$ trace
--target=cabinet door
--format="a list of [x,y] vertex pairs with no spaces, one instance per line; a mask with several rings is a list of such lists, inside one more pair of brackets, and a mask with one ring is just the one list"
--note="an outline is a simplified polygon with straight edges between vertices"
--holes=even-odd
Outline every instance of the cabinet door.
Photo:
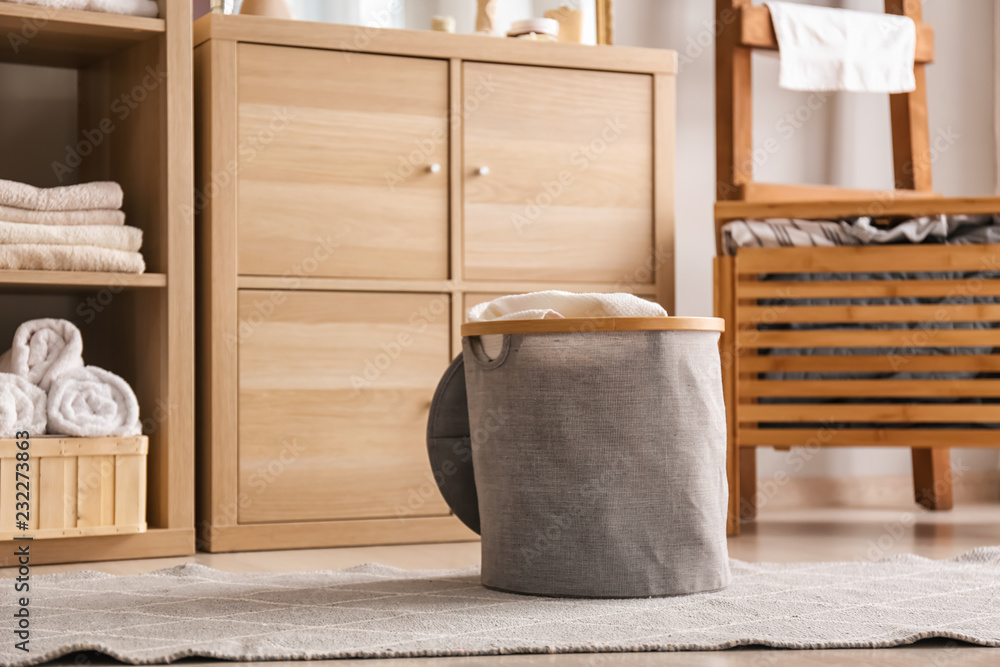
[[247,44],[239,46],[238,83],[239,166],[238,179],[238,271],[245,275],[302,275],[336,277],[445,279],[448,274],[448,65],[446,61]]
[[253,291],[239,292],[239,461],[240,523],[259,523],[341,519],[448,515],[449,509],[437,490],[427,459],[425,433],[431,396],[449,361],[450,296],[446,294],[396,294]]
[[633,276],[638,268],[649,265],[653,251],[653,123],[652,78],[646,75],[475,63],[463,64],[466,117],[464,127],[464,272],[469,280],[505,279],[616,282]]

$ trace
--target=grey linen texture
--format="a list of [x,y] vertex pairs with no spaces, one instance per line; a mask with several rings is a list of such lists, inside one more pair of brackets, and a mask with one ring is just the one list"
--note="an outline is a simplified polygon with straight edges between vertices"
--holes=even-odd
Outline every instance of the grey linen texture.
[[641,597],[683,594],[720,589],[730,583],[725,528],[727,508],[726,431],[717,331],[626,331],[504,335],[503,348],[493,361],[485,356],[477,336],[463,339],[473,458],[481,524],[483,585],[501,590],[540,595],[580,597]]

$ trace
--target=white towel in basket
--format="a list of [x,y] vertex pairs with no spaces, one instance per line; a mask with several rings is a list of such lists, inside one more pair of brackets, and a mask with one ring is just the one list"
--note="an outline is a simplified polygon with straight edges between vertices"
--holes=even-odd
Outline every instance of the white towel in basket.
[[124,379],[106,370],[93,366],[87,366],[65,372],[56,378],[49,393],[48,402],[48,427],[50,433],[84,437],[129,436],[141,434],[138,403],[134,392]]
[[30,436],[43,435],[46,431],[46,393],[23,377],[8,373],[0,373],[0,438],[15,438],[18,431],[27,431]]
[[561,291],[544,291],[525,294],[505,296],[471,307],[468,312],[468,322],[499,320],[604,317],[651,317],[668,316],[667,311],[658,304],[628,293],[573,293]]
[[770,11],[779,47],[781,87],[792,90],[897,93],[915,90],[914,64],[916,40],[915,22],[909,17],[822,7],[784,2],[765,2]]
[[47,391],[50,387],[54,378],[64,372],[83,366],[82,352],[83,344],[81,333],[75,325],[67,320],[47,318],[26,321],[17,328],[11,349],[0,356],[0,372],[11,373],[19,376]]
[[[469,322],[501,320],[609,317],[667,317],[667,311],[658,304],[627,293],[574,293],[554,290],[506,296],[471,307],[466,315]],[[502,350],[502,335],[485,335],[480,338],[484,353],[492,359]]]

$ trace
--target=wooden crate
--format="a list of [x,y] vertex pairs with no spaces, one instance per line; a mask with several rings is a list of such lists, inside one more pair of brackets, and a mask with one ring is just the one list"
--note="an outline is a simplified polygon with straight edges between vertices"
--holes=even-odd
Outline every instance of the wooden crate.
[[0,540],[7,540],[19,535],[27,535],[37,539],[141,533],[146,531],[146,470],[149,439],[145,436],[92,438],[36,437],[29,440],[29,526],[26,531],[16,530],[17,501],[16,490],[17,440],[0,439]]

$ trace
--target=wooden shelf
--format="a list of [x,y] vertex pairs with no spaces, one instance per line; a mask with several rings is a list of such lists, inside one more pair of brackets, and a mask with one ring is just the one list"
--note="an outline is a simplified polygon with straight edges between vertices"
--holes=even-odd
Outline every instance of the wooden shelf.
[[630,291],[640,295],[655,295],[655,284],[641,284],[629,285],[617,283],[581,283],[566,281],[534,281],[530,282],[516,281],[474,281],[338,278],[309,277],[295,278],[293,282],[288,276],[256,276],[242,275],[237,278],[237,288],[242,289],[313,291],[365,291],[384,292],[388,291],[428,293],[443,292],[502,293],[523,293],[555,289],[580,292]]
[[[4,308],[0,331],[9,336],[23,320],[58,316],[82,325],[88,362],[119,374],[135,392],[148,445],[146,472],[146,510],[140,521],[129,515],[120,524],[134,529],[145,524],[146,532],[96,535],[66,524],[63,534],[41,533],[31,550],[33,563],[76,562],[186,555],[194,552],[194,376],[193,227],[183,213],[193,207],[192,4],[185,0],[157,0],[161,18],[156,19],[0,3],[0,62],[76,68],[76,115],[56,131],[68,130],[81,139],[96,127],[107,133],[82,158],[75,174],[77,182],[118,181],[126,195],[122,211],[143,230],[143,255],[152,273],[37,271],[0,271],[0,292]],[[25,104],[25,92],[0,85],[0,108]],[[140,87],[144,91],[126,116],[114,113],[114,102]],[[54,129],[25,121],[22,133],[46,133]],[[31,448],[54,447],[52,439],[38,437]],[[3,553],[14,553],[14,542],[0,539]],[[0,564],[12,565],[8,557],[0,557]],[[59,529],[49,521],[45,530]],[[105,130],[109,117],[114,131]],[[43,158],[27,156],[37,164]]]
[[0,270],[0,290],[13,285],[20,286],[32,286],[46,288],[66,288],[78,290],[106,287],[115,289],[124,288],[162,288],[167,286],[167,275],[160,273],[129,274],[98,272],[55,271],[28,271]]
[[915,197],[897,198],[892,196],[892,191],[886,191],[883,196],[861,199],[791,201],[771,202],[718,201],[715,205],[715,217],[717,221],[747,218],[778,218],[791,217],[824,219],[867,215],[875,217],[886,216],[915,216],[949,214],[987,214],[1000,213],[1000,197]]
[[0,62],[80,68],[165,32],[165,20],[86,11],[62,10],[0,2],[0,34],[4,35],[0,49]]
[[[193,527],[186,528],[148,528],[146,532],[117,535],[62,537],[47,539],[33,544],[31,550],[31,561],[33,565],[57,563],[76,563],[113,560],[169,557],[190,555],[195,549],[195,532]],[[10,567],[18,565],[13,541],[0,542],[4,552],[0,555],[0,567]]]

